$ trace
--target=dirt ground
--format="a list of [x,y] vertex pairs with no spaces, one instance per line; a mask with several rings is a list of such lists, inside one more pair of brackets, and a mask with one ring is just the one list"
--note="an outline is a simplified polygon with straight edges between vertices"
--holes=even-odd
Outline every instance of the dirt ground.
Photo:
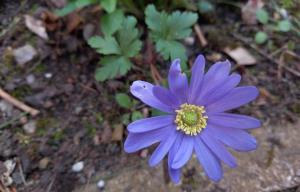
[[[239,109],[238,112],[255,116],[263,121],[263,127],[252,132],[258,139],[260,145],[257,151],[248,154],[234,153],[238,160],[240,166],[236,169],[225,168],[224,180],[217,184],[208,181],[194,158],[184,170],[182,182],[178,185],[165,184],[162,165],[154,168],[147,167],[147,159],[153,148],[144,150],[135,154],[126,154],[123,150],[123,142],[127,135],[126,125],[120,117],[129,110],[121,108],[115,100],[115,94],[121,92],[129,93],[129,86],[132,81],[139,79],[154,81],[150,73],[149,57],[147,47],[143,47],[141,56],[133,60],[136,67],[125,77],[121,77],[101,83],[95,80],[94,75],[100,56],[86,44],[85,34],[97,34],[101,12],[89,7],[64,18],[53,18],[51,13],[55,8],[52,1],[16,0],[1,0],[0,8],[0,87],[15,98],[40,111],[40,113],[33,117],[0,98],[0,174],[3,175],[3,163],[10,160],[17,164],[10,176],[14,183],[10,187],[11,191],[32,192],[49,191],[53,192],[140,191],[237,191],[263,191],[300,192],[300,147],[299,143],[300,133],[300,76],[295,72],[300,71],[300,38],[296,35],[273,35],[274,49],[256,46],[249,37],[260,26],[249,26],[242,23],[240,11],[226,4],[219,5],[214,14],[201,17],[198,22],[208,42],[206,48],[199,45],[197,34],[194,31],[190,38],[194,43],[184,42],[191,62],[199,52],[207,57],[209,65],[219,59],[230,58],[233,64],[233,71],[242,74],[242,84],[258,86],[261,96],[251,104]],[[239,65],[223,50],[227,47],[245,47],[257,61],[254,65]],[[49,41],[41,38],[26,28],[24,15],[30,15],[46,22]],[[16,63],[13,51],[25,45],[31,45],[36,51],[36,56],[29,62],[22,64]],[[279,55],[276,51],[290,43],[294,42],[295,46],[292,52],[299,56],[286,58],[284,63],[288,68],[278,66]],[[161,57],[150,51],[155,55],[156,67],[162,77],[166,76],[169,63],[163,61]],[[84,169],[79,172],[74,172],[71,167],[78,162],[84,162]],[[137,109],[146,117],[152,110],[140,104]],[[138,27],[145,30],[145,25],[141,22]],[[146,34],[142,34],[143,41],[147,41]],[[103,188],[96,187],[103,180]]]

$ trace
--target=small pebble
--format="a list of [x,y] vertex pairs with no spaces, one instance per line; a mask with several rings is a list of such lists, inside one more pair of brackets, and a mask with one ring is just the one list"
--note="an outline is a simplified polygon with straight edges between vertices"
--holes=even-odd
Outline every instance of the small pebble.
[[105,181],[104,180],[100,180],[99,182],[98,180],[97,186],[98,188],[103,189],[105,185]]
[[29,121],[29,122],[23,125],[23,127],[24,131],[28,134],[31,134],[35,132],[36,130],[36,122],[34,121]]
[[52,101],[48,100],[49,101],[45,101],[43,104],[43,107],[48,109],[49,108],[50,108],[54,105]]
[[52,78],[53,74],[51,73],[45,73],[44,77],[45,75],[45,78],[49,79]]
[[13,49],[13,54],[17,63],[22,67],[24,67],[25,63],[26,63],[30,61],[37,55],[37,50],[36,52],[35,48],[28,44],[27,45],[20,47],[14,50]]
[[24,116],[20,118],[20,123],[24,125],[25,124],[29,121],[28,120],[26,116]]
[[1,101],[0,102],[0,110],[2,113],[3,114],[4,114],[9,117],[12,116],[13,112],[13,106],[9,103],[3,100]]
[[78,172],[77,173],[82,171],[84,167],[84,163],[85,162],[81,161],[76,163],[72,166],[72,171],[74,172]]
[[184,39],[184,41],[186,44],[192,46],[190,45],[194,45],[195,41],[195,38],[193,37],[188,37]]
[[34,83],[35,81],[35,76],[32,74],[28,75],[26,78],[26,82],[30,85]]
[[45,157],[39,161],[39,167],[41,170],[46,169],[50,161],[51,160],[47,157]]
[[282,8],[279,10],[279,11],[282,17],[286,18],[284,19],[288,18],[289,15],[288,14],[287,10]]
[[146,158],[148,155],[148,149],[145,149],[141,151],[140,155],[142,158]]

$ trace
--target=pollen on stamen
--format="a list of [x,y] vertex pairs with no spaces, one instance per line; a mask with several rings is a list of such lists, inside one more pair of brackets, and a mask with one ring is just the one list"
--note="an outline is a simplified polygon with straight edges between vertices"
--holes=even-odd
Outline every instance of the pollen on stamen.
[[205,114],[205,110],[203,106],[198,106],[186,103],[181,105],[179,110],[176,110],[177,116],[176,114],[175,122],[177,125],[177,130],[184,132],[185,134],[194,136],[201,132],[201,130],[205,128],[207,124],[208,115],[207,117]]

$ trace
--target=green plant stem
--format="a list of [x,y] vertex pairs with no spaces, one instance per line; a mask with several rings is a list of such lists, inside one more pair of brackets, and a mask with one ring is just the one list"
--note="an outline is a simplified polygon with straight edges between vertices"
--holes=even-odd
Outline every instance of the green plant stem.
[[12,120],[7,121],[4,123],[0,125],[0,129],[2,129],[8,126],[18,120],[22,117],[28,114],[28,112],[24,112],[22,113],[18,116],[14,118],[10,119]]

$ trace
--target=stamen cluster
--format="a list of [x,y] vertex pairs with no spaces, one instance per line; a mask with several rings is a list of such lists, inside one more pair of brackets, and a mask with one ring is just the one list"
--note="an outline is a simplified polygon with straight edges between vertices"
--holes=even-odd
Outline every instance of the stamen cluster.
[[205,110],[203,106],[198,106],[186,103],[181,105],[179,110],[176,110],[176,115],[175,122],[177,125],[177,130],[182,130],[185,134],[190,135],[196,135],[201,132],[202,129],[206,127],[207,123],[207,118],[209,118],[205,115]]

